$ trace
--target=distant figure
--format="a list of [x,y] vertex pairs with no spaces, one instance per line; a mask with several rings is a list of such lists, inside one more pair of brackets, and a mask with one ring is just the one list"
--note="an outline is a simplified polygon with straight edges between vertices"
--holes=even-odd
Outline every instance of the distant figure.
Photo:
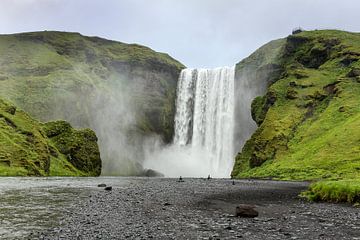
[[235,181],[233,179],[232,184],[233,185],[235,185]]
[[209,174],[207,179],[210,180],[211,178],[210,174]]
[[183,176],[180,176],[178,182],[184,182],[183,178],[181,177]]

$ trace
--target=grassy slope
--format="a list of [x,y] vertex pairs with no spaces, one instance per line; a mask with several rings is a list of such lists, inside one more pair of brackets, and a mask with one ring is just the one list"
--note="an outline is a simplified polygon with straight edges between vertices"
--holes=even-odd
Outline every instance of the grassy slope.
[[[284,73],[276,82],[269,87],[266,95],[255,100],[252,107],[254,118],[259,122],[259,127],[237,157],[232,176],[240,178],[245,177],[270,177],[278,179],[299,180],[347,180],[336,182],[320,182],[311,187],[310,194],[316,198],[336,201],[345,199],[360,200],[355,197],[344,197],[360,193],[359,183],[360,174],[360,78],[355,74],[349,75],[350,71],[356,72],[360,65],[360,34],[329,30],[327,31],[312,31],[290,36],[287,41],[283,51],[282,62]],[[352,187],[345,187],[353,181]],[[329,191],[343,193],[329,194]]]
[[135,44],[127,44],[94,37],[87,37],[74,33],[45,31],[41,32],[27,33],[8,35],[0,35],[0,96],[7,98],[40,120],[47,121],[61,118],[69,121],[76,126],[85,127],[90,127],[91,109],[90,103],[92,98],[96,98],[94,89],[98,90],[109,95],[115,95],[121,89],[131,88],[135,96],[134,103],[139,110],[137,118],[139,130],[143,132],[156,132],[162,135],[166,141],[170,141],[173,129],[172,124],[176,83],[179,72],[184,66],[166,54],[156,52],[146,47]]
[[29,116],[24,111],[16,109],[16,107],[0,99],[0,176],[78,176],[93,175],[93,174],[85,173],[74,167],[67,159],[65,155],[61,154],[55,146],[53,141],[44,136],[43,125]]
[[[178,75],[184,66],[166,54],[156,52],[146,47],[135,44],[127,44],[94,37],[87,37],[77,33],[45,31],[43,32],[25,33],[9,35],[0,35],[0,96],[11,101],[37,119],[44,122],[63,119],[75,127],[94,129],[99,139],[98,143],[102,152],[102,168],[104,174],[119,175],[137,174],[141,169],[139,163],[143,160],[142,143],[144,136],[152,136],[155,132],[168,144],[172,139],[175,108],[175,98]],[[115,141],[130,145],[130,149],[119,146],[114,146]]]

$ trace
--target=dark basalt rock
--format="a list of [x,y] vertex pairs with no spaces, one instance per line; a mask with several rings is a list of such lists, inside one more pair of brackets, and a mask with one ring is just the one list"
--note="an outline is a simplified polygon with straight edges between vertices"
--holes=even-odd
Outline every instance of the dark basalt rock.
[[96,186],[101,187],[106,187],[106,184],[99,184]]
[[16,111],[16,107],[11,105],[10,105],[5,108],[5,112],[6,112],[12,115],[15,115]]
[[303,55],[299,56],[297,60],[305,66],[305,67],[317,69],[329,59],[329,55],[330,51],[328,48],[319,48],[315,47],[313,48],[312,48],[308,54],[309,55]]
[[349,54],[345,56],[340,62],[344,67],[348,67],[349,66],[353,63],[359,60],[359,56],[353,55],[351,55]]
[[254,208],[256,207],[254,206],[245,204],[241,204],[237,206],[235,210],[235,215],[236,217],[251,218],[257,217],[259,214]]
[[347,77],[351,77],[352,78],[360,76],[360,69],[358,68],[352,68],[348,74],[347,73]]
[[112,189],[112,186],[107,186],[109,187],[105,187],[104,190],[109,191],[113,190]]

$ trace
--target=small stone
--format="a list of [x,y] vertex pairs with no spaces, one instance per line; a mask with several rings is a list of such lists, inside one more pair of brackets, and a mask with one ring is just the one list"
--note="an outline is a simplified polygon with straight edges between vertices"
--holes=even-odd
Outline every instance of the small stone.
[[112,186],[107,186],[109,187],[105,187],[104,190],[109,191],[113,190],[112,189]]
[[106,187],[106,184],[99,184],[96,186],[101,187]]
[[232,230],[232,227],[230,226],[225,227],[226,230]]

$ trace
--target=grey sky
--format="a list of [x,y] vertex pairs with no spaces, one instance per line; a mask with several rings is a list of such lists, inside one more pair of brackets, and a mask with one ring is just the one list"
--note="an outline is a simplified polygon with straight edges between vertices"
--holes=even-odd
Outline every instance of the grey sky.
[[0,0],[0,33],[7,33],[46,30],[77,31],[85,35],[98,36],[129,43],[138,43],[148,46],[157,51],[166,52],[189,67],[212,67],[228,65],[232,65],[248,55],[263,44],[273,39],[288,36],[293,28],[300,26],[306,29],[336,28],[351,31],[360,32],[360,0],[229,0]]

